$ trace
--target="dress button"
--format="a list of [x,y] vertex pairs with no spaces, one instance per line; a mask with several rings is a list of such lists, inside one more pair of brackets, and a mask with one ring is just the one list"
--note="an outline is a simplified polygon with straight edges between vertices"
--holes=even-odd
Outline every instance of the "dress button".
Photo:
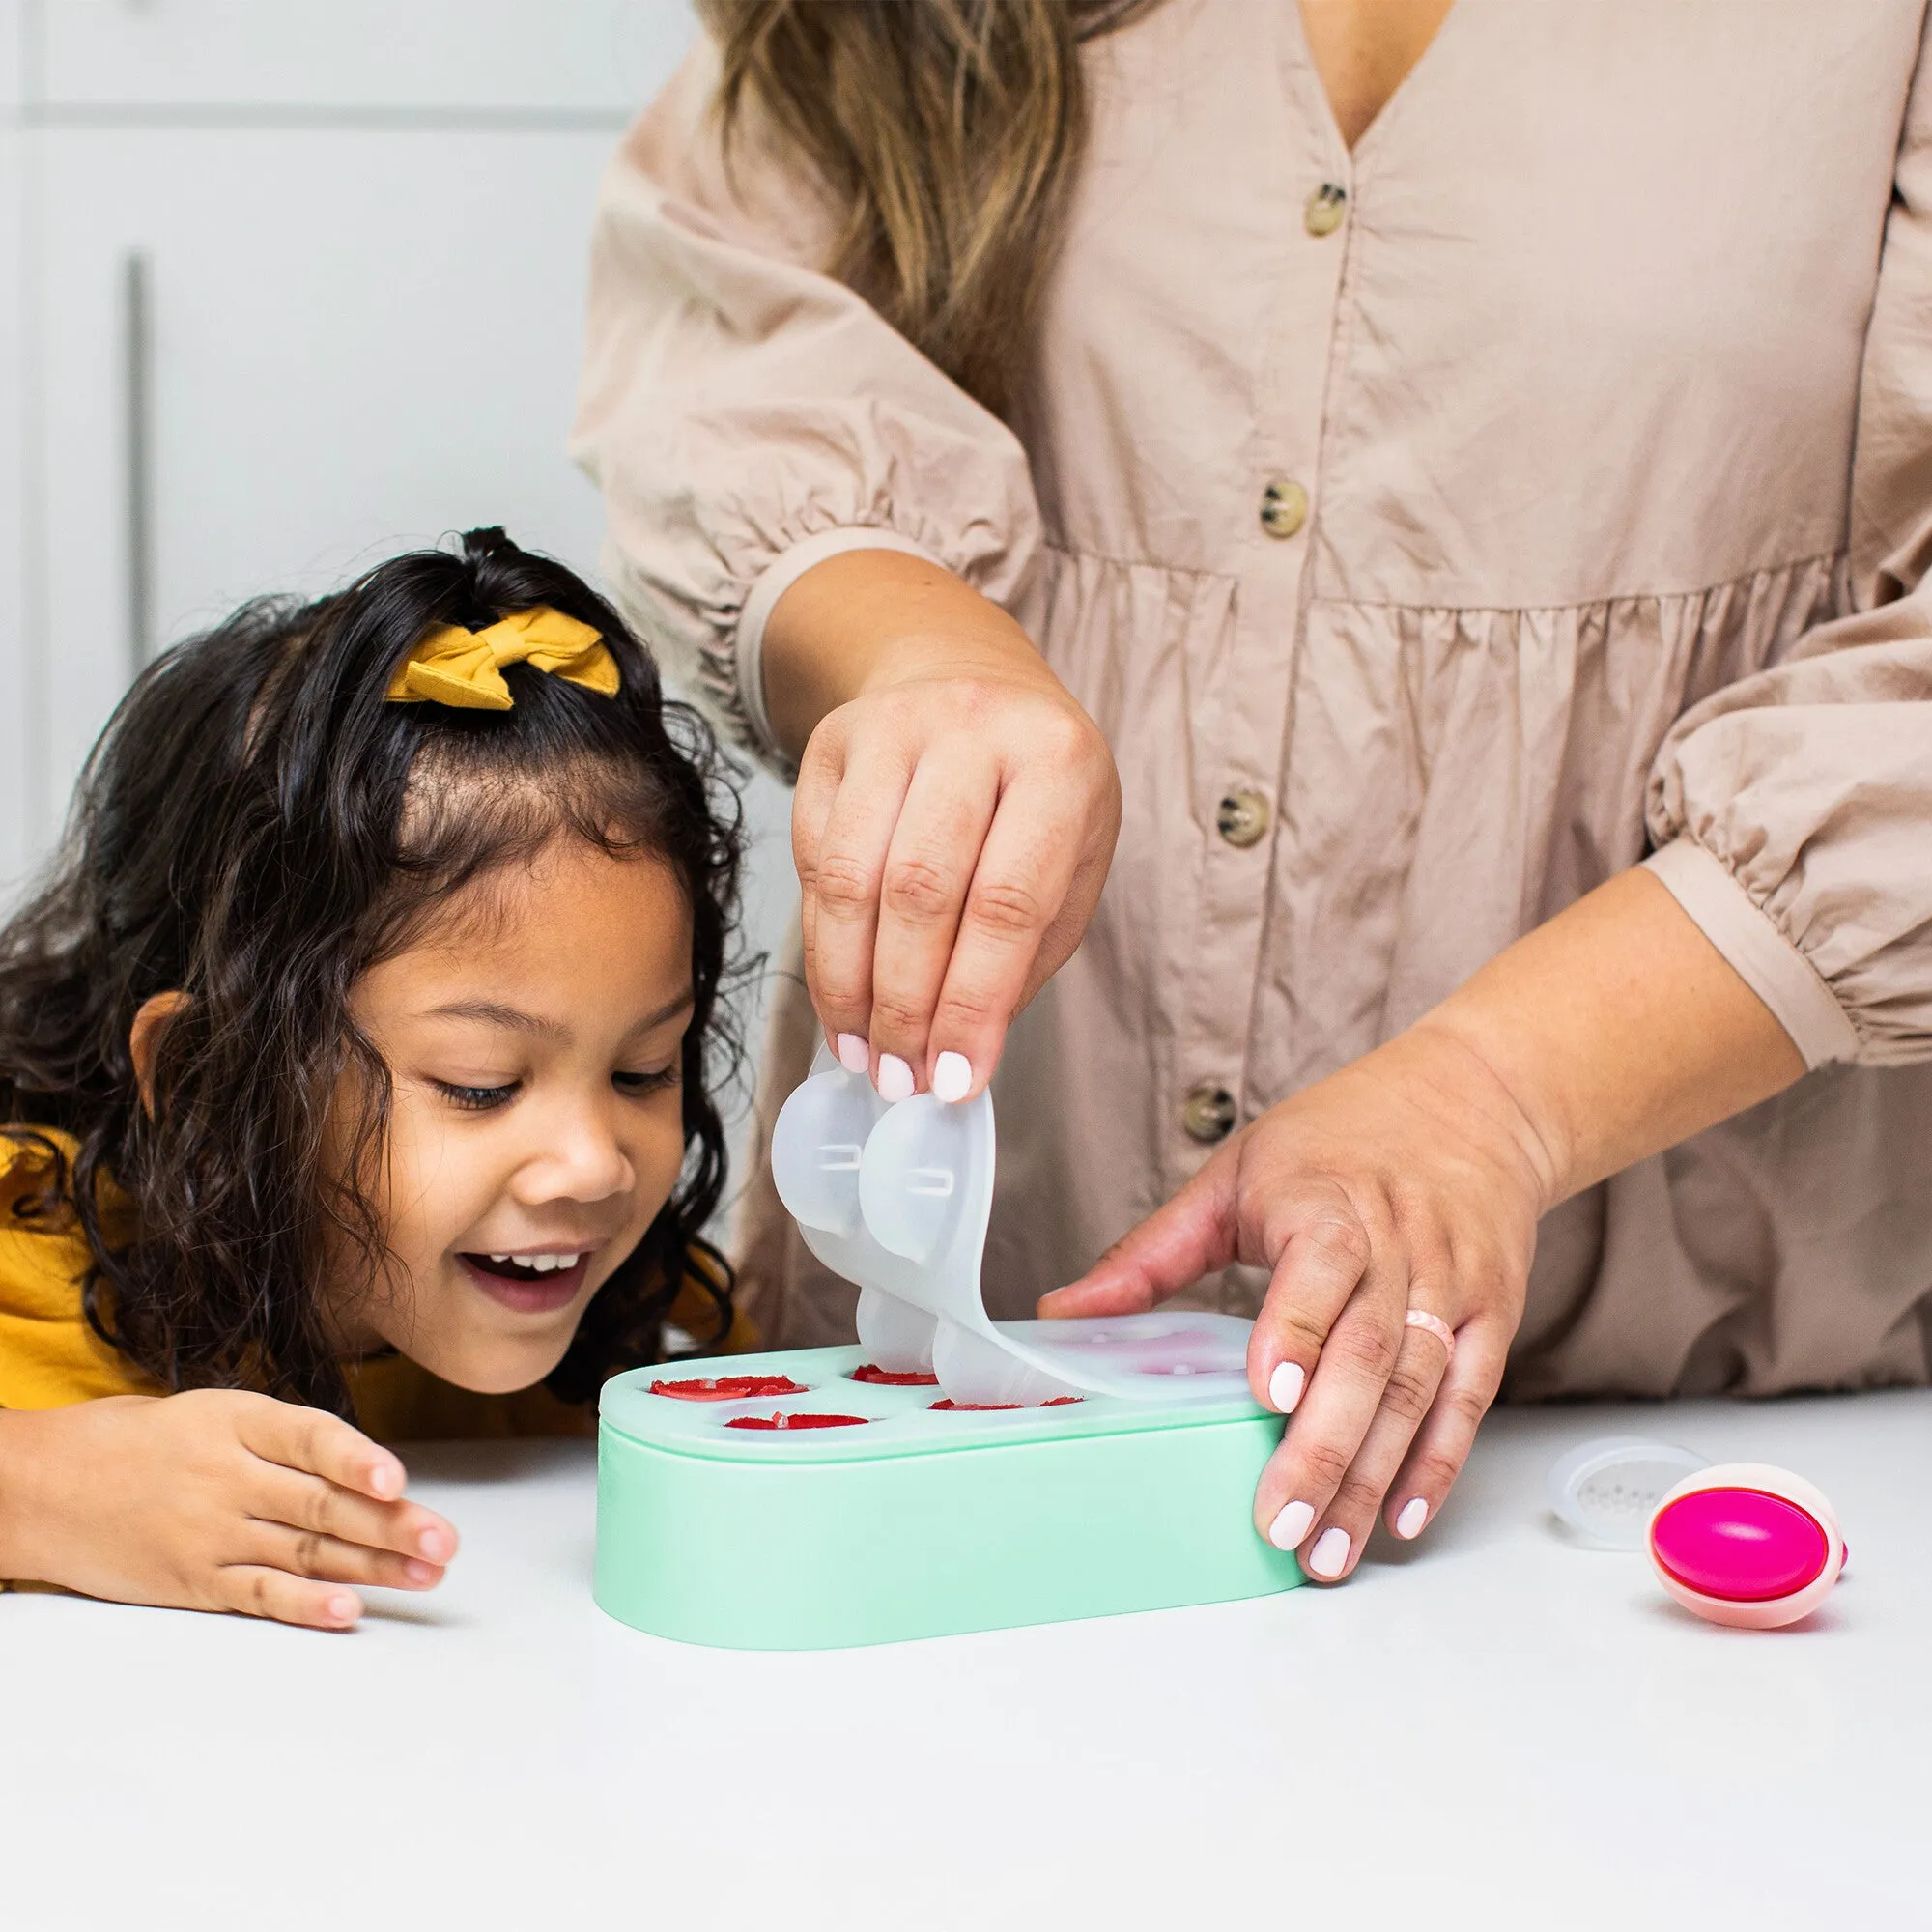
[[1237,848],[1251,847],[1263,838],[1267,829],[1269,816],[1268,801],[1260,793],[1246,788],[1228,793],[1219,802],[1216,813],[1217,830],[1225,841]]
[[1321,185],[1308,197],[1304,210],[1304,226],[1310,235],[1319,238],[1332,234],[1343,222],[1347,197],[1345,189],[1338,185],[1330,183]]
[[1277,478],[1268,482],[1263,494],[1260,509],[1260,520],[1264,530],[1272,537],[1285,539],[1293,536],[1304,526],[1310,503],[1305,489],[1293,479]]
[[1225,1138],[1235,1125],[1236,1113],[1234,1097],[1224,1089],[1208,1082],[1194,1087],[1186,1096],[1181,1111],[1182,1126],[1191,1139],[1201,1143],[1213,1144]]

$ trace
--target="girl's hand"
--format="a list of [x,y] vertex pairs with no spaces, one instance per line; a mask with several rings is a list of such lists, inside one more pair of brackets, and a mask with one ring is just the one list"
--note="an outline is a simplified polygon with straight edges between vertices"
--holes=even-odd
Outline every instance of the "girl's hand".
[[407,1477],[399,1459],[332,1414],[249,1393],[207,1389],[163,1398],[109,1397],[52,1410],[0,1414],[0,1577],[54,1583],[85,1594],[128,1603],[240,1612],[323,1629],[347,1629],[363,1610],[355,1584],[424,1591],[439,1582],[457,1547],[456,1532],[440,1515],[401,1499]]
[[[1257,1400],[1293,1416],[1255,1493],[1255,1524],[1279,1548],[1299,1549],[1305,1572],[1326,1582],[1351,1571],[1380,1507],[1393,1533],[1412,1539],[1441,1507],[1497,1388],[1522,1307],[1537,1218],[1552,1195],[1552,1166],[1537,1133],[1497,1078],[1461,1039],[1424,1024],[1263,1115],[1221,1148],[1195,1179],[1081,1280],[1041,1299],[1042,1316],[1137,1313],[1234,1260],[1270,1269],[1271,1282],[1250,1342],[1247,1373]],[[1456,1335],[1454,1353],[1431,1328],[1406,1323],[1410,1308],[1435,1317]]]
[[1120,782],[1105,739],[1009,616],[948,573],[894,552],[860,552],[833,558],[805,574],[778,603],[766,639],[768,694],[780,736],[805,744],[792,815],[808,986],[830,1044],[851,1070],[868,1070],[888,1100],[929,1087],[949,1101],[971,1097],[991,1078],[1011,1018],[1075,950],[1103,887],[1121,819]]

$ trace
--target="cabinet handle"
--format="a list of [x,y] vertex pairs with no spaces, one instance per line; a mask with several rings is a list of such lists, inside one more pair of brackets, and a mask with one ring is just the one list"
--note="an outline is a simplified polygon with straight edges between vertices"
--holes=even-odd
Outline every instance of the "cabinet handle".
[[134,249],[125,256],[123,266],[123,334],[126,468],[125,535],[128,601],[128,633],[131,674],[138,676],[152,658],[153,576],[152,414],[152,295],[150,263],[145,253]]

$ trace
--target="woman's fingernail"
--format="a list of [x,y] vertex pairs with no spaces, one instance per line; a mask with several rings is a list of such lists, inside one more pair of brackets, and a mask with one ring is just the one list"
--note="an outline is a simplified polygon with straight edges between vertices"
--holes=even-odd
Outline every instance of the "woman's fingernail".
[[406,1559],[404,1567],[407,1579],[418,1585],[424,1585],[434,1582],[440,1575],[439,1566],[414,1559]]
[[1284,1414],[1292,1413],[1300,1400],[1305,1383],[1305,1372],[1297,1363],[1282,1362],[1271,1374],[1268,1384],[1269,1400],[1276,1410]]
[[934,1065],[931,1083],[931,1092],[941,1102],[953,1103],[962,1100],[970,1090],[973,1076],[971,1064],[963,1054],[947,1050],[939,1055]]
[[1405,1539],[1412,1539],[1420,1533],[1428,1519],[1428,1506],[1426,1500],[1420,1497],[1415,1497],[1406,1504],[1397,1516],[1394,1525],[1397,1535]]
[[837,1036],[837,1053],[841,1065],[848,1072],[863,1074],[868,1070],[870,1062],[868,1042],[863,1037],[851,1033],[841,1033]]
[[440,1564],[447,1553],[444,1533],[437,1528],[427,1528],[418,1535],[418,1548],[423,1556]]
[[354,1596],[345,1593],[333,1595],[327,1600],[326,1612],[332,1620],[341,1623],[353,1622],[358,1614],[359,1606],[357,1600]]
[[881,1097],[889,1103],[895,1104],[912,1096],[915,1086],[913,1072],[908,1063],[897,1055],[886,1054],[881,1057],[876,1079],[877,1090]]
[[1338,1577],[1346,1567],[1350,1549],[1350,1538],[1338,1526],[1330,1526],[1317,1540],[1307,1559],[1307,1567],[1316,1576],[1324,1578]]
[[1286,1551],[1294,1549],[1306,1534],[1314,1519],[1314,1509],[1308,1502],[1296,1500],[1286,1504],[1273,1520],[1268,1532],[1268,1540],[1277,1548]]

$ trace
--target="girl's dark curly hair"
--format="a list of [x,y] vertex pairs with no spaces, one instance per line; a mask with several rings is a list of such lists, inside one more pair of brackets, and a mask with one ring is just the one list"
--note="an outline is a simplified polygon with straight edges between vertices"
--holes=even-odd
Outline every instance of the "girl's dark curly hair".
[[[666,1310],[688,1278],[711,1292],[722,1335],[729,1321],[729,1269],[700,1236],[724,1187],[724,1133],[711,1087],[737,1064],[737,1041],[723,999],[742,845],[739,811],[712,737],[693,711],[663,696],[654,664],[611,607],[567,569],[487,528],[465,535],[461,551],[403,554],[317,603],[263,599],[160,658],[129,691],[90,758],[50,880],[0,934],[0,1132],[54,1155],[53,1183],[26,1211],[77,1217],[94,1260],[84,1290],[88,1319],[104,1339],[169,1387],[245,1384],[349,1415],[352,1406],[321,1310],[325,1251],[360,1253],[375,1280],[384,1236],[361,1182],[386,1143],[389,1072],[350,1017],[351,987],[370,965],[402,950],[462,887],[569,834],[611,852],[658,854],[680,877],[692,912],[695,1009],[682,1053],[685,1164],[677,1186],[638,1247],[596,1294],[549,1386],[565,1400],[586,1400],[612,1369],[659,1358]],[[520,664],[503,672],[515,702],[504,712],[384,700],[397,664],[432,627],[478,627],[544,604],[596,627],[619,665],[621,691],[609,698]],[[187,997],[160,1034],[149,1110],[138,1090],[128,1034],[143,1002],[174,988]],[[346,1070],[365,1097],[343,1174],[325,1165],[327,1121]],[[71,1166],[35,1128],[62,1128],[79,1143]],[[112,1180],[132,1201],[128,1233],[107,1208]]]

